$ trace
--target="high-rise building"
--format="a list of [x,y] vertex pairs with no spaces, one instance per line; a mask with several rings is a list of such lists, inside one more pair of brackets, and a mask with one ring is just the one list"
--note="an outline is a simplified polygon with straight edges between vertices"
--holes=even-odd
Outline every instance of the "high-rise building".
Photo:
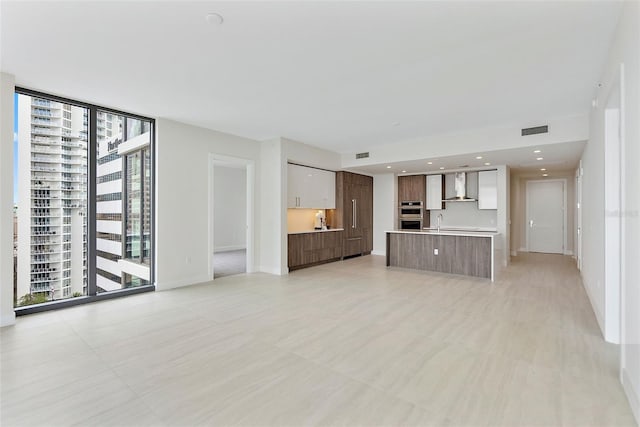
[[[18,299],[29,294],[40,298],[30,301],[54,300],[87,294],[87,244],[88,110],[83,108],[54,101],[20,94],[18,98],[18,146],[19,168],[18,182],[16,285]],[[150,247],[150,192],[151,174],[150,141],[151,131],[150,122],[98,110],[96,124],[96,284],[98,293],[148,284]]]
[[122,257],[122,189],[123,185],[122,176],[123,163],[121,157],[118,153],[118,148],[123,140],[124,117],[106,112],[99,111],[97,115],[97,151],[96,210],[97,214],[96,235],[96,282],[100,291],[110,291],[122,288],[122,273],[118,262]]
[[18,99],[18,187],[19,191],[17,210],[17,299],[29,294],[43,296],[48,300],[66,298],[79,294],[86,294],[87,278],[86,260],[87,252],[87,114],[84,108],[40,98],[19,94]]
[[[149,281],[131,273],[131,264],[121,260],[131,261],[146,266],[143,276],[148,277],[148,269],[150,249],[150,149],[150,122],[98,111],[97,118],[96,221],[96,281],[99,292],[108,291],[147,284]],[[133,271],[139,271],[138,266],[133,266]]]

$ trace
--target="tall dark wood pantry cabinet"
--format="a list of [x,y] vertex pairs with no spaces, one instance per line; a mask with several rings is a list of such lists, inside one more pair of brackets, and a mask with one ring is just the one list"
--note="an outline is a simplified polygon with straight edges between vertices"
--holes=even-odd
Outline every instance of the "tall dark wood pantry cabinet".
[[336,199],[335,222],[337,227],[344,228],[343,239],[343,257],[361,254],[368,254],[372,251],[373,245],[373,177],[346,172],[336,172]]

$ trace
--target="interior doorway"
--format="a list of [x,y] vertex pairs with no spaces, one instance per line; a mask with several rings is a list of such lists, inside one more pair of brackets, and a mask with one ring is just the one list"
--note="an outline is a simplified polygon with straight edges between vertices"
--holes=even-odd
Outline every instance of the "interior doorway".
[[246,273],[253,270],[253,161],[225,156],[211,155],[209,169],[209,190],[210,197],[209,210],[209,273],[210,279],[217,279],[222,277]]
[[563,254],[567,245],[566,222],[566,180],[545,180],[543,181],[528,181],[526,185],[526,216],[527,224],[526,228],[527,250],[531,252],[554,253]]

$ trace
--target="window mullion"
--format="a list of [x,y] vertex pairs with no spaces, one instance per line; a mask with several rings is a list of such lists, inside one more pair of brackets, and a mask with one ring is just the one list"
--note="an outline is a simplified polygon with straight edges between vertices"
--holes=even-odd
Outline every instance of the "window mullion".
[[88,296],[94,296],[97,294],[96,257],[96,235],[97,223],[96,219],[97,197],[97,111],[96,107],[89,107],[89,114],[88,169],[87,198],[87,209],[88,213],[87,230],[87,274]]

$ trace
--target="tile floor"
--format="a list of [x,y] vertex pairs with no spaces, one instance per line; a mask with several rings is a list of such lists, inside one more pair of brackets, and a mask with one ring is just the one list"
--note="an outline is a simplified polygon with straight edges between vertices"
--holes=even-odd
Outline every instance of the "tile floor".
[[479,279],[385,268],[383,257],[368,256],[301,270],[282,277],[260,274],[231,276],[209,283],[170,291],[151,293],[19,318],[17,325],[0,330],[1,426],[103,425],[122,426],[208,425],[527,426],[631,426],[635,423],[617,377],[618,347],[604,343],[572,260],[565,256],[532,254],[516,258],[495,283]]

